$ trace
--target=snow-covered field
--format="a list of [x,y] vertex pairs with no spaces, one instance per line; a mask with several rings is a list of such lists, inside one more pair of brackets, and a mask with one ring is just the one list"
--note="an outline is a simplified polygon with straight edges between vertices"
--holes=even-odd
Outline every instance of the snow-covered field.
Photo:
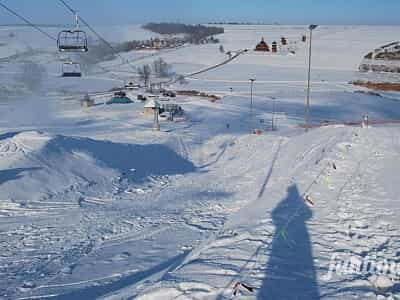
[[[121,85],[132,76],[130,67],[118,60],[104,62],[80,79],[67,79],[59,77],[60,57],[53,44],[26,27],[0,27],[0,298],[9,299],[347,299],[400,299],[400,208],[398,171],[400,167],[400,128],[395,121],[400,120],[400,95],[396,93],[369,93],[348,83],[362,76],[356,70],[367,51],[398,39],[400,27],[322,26],[314,34],[311,121],[315,128],[304,134],[305,91],[307,74],[307,44],[299,40],[307,31],[305,26],[226,26],[225,34],[218,36],[226,51],[240,53],[235,59],[210,71],[186,78],[187,85],[172,84],[171,89],[196,90],[220,96],[221,100],[212,103],[208,98],[180,96],[170,101],[181,105],[185,112],[184,122],[161,121],[161,132],[152,131],[153,119],[143,114],[143,105],[135,97],[142,90],[129,93],[136,102],[125,105],[102,105],[107,96],[95,96],[97,106],[82,108],[79,102],[85,92],[103,92]],[[186,45],[178,49],[121,54],[138,67],[161,56],[178,74],[190,74],[224,62],[228,56],[219,52],[219,45]],[[48,74],[39,93],[28,92],[19,79],[20,68],[28,60],[46,65]],[[137,26],[98,28],[110,40],[144,39],[155,36]],[[251,51],[263,36],[269,44],[284,35],[297,53],[262,54]],[[253,118],[250,122],[249,78],[255,78]],[[368,128],[341,124],[360,121],[365,113],[374,124]],[[262,135],[250,135],[250,126],[264,130]],[[316,126],[329,120],[336,125],[321,127]],[[276,130],[271,132],[273,106]],[[57,29],[48,28],[55,35]]]

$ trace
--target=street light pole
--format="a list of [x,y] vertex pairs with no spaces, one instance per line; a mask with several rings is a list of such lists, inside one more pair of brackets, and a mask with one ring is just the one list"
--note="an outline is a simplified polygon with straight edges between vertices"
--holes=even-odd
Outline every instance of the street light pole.
[[274,97],[272,98],[273,104],[272,119],[272,125],[271,127],[273,128],[271,128],[273,132],[275,129],[275,119],[276,103],[276,98]]
[[158,104],[156,104],[156,107],[154,109],[154,115],[153,130],[156,131],[160,131],[159,116],[159,109],[160,109]]
[[312,47],[312,33],[317,27],[317,25],[311,25],[309,26],[310,34],[309,54],[308,79],[307,92],[306,114],[306,127],[305,129],[307,133],[310,127],[310,92],[311,72],[311,67]]
[[251,87],[250,100],[250,130],[252,134],[253,132],[253,128],[254,130],[253,125],[253,87],[255,80],[256,79],[249,79],[251,83]]

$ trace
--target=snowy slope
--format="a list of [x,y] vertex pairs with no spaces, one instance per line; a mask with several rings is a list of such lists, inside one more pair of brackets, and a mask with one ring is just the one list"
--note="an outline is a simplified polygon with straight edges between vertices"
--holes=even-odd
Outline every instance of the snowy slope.
[[[178,122],[160,121],[161,132],[152,131],[153,118],[143,115],[143,103],[137,101],[126,105],[103,105],[111,94],[96,95],[96,106],[84,108],[79,105],[84,92],[105,91],[120,85],[133,74],[118,59],[100,64],[115,71],[88,74],[80,79],[63,79],[58,76],[59,58],[52,44],[38,43],[35,35],[21,32],[18,36],[35,46],[33,53],[17,42],[9,47],[1,47],[3,59],[0,63],[1,83],[15,92],[11,95],[2,93],[0,101],[0,298],[9,299],[293,299],[354,299],[399,298],[399,276],[370,278],[374,273],[351,274],[346,272],[325,280],[333,255],[358,260],[373,256],[376,261],[390,260],[399,263],[398,176],[400,147],[399,128],[395,123],[377,124],[370,128],[339,125],[344,122],[359,123],[366,112],[372,122],[400,121],[400,104],[397,93],[370,94],[347,83],[358,77],[358,65],[368,50],[398,38],[399,27],[324,26],[316,30],[311,101],[311,120],[315,128],[306,134],[303,129],[306,73],[306,45],[298,40],[306,31],[305,26],[226,26],[226,32],[219,37],[226,50],[252,49],[262,36],[268,41],[277,40],[283,35],[299,43],[295,55],[243,53],[234,60],[215,69],[187,78],[188,85],[174,84],[171,88],[183,90],[194,89],[218,95],[222,98],[214,103],[203,97],[180,96],[170,101],[182,106],[185,115]],[[192,45],[164,52],[122,54],[139,66],[160,57],[173,64],[175,72],[187,74],[220,64],[228,57],[218,51],[218,45]],[[45,64],[49,73],[40,93],[27,92],[16,78],[25,59]],[[98,28],[114,41],[148,37],[149,33],[136,26]],[[248,78],[256,77],[251,122]],[[251,127],[263,130],[263,135],[250,135]],[[135,101],[137,94],[148,94],[143,89],[129,93]],[[271,131],[272,110],[275,106],[274,122],[277,130]],[[327,121],[338,124],[316,128]],[[18,50],[22,56],[9,58]],[[27,30],[22,28],[7,28],[12,31]],[[377,288],[393,284],[384,291]],[[237,282],[250,286],[251,292]],[[240,290],[233,296],[235,285]]]
[[[329,282],[322,280],[327,272],[332,253],[340,253],[345,250],[354,257],[376,256],[381,259],[388,256],[396,260],[398,245],[398,228],[394,223],[399,212],[397,197],[394,192],[393,171],[398,168],[398,144],[392,144],[398,130],[393,128],[360,130],[348,128],[328,128],[314,132],[306,138],[296,138],[274,149],[276,153],[266,170],[265,180],[249,199],[249,204],[233,215],[215,235],[189,254],[182,263],[168,270],[160,283],[155,286],[151,283],[139,299],[164,299],[164,297],[178,299],[231,299],[235,282],[243,282],[255,289],[253,293],[242,289],[243,299],[313,299],[323,297],[329,299],[376,299],[375,290],[366,275],[354,278],[350,275],[335,278]],[[135,295],[136,290],[126,289],[116,296],[105,297],[112,300]],[[308,195],[313,199],[315,205],[310,208],[303,199]]]

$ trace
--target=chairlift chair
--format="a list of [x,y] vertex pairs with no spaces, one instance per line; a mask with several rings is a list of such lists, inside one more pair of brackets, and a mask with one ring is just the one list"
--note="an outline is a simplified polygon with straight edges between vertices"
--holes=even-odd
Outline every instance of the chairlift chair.
[[79,63],[69,62],[62,64],[62,77],[82,77],[82,75],[80,65]]
[[57,42],[58,48],[60,52],[86,52],[88,51],[88,47],[87,36],[85,32],[81,30],[64,30],[59,33]]
[[71,30],[63,30],[58,34],[57,45],[60,52],[88,52],[88,44],[86,32],[79,29],[79,17],[77,12],[75,12],[75,28]]

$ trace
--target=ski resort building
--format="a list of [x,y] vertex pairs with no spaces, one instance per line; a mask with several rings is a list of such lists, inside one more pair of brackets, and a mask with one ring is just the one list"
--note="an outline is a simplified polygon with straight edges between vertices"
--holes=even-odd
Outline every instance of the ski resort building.
[[154,116],[154,113],[155,109],[161,108],[159,102],[155,99],[150,99],[145,103],[144,108],[144,115],[147,116]]
[[125,92],[121,91],[114,93],[114,95],[110,100],[105,103],[108,104],[129,104],[134,102],[128,97],[127,96]]

